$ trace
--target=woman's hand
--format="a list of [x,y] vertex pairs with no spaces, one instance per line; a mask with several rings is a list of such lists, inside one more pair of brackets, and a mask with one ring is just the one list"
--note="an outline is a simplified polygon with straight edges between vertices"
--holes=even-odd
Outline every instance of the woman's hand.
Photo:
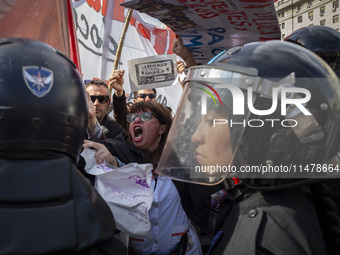
[[83,148],[91,148],[95,150],[96,150],[95,155],[94,154],[97,163],[99,164],[104,163],[104,160],[109,164],[113,166],[117,166],[117,162],[115,158],[114,157],[105,146],[105,145],[91,141],[87,140],[84,140]]

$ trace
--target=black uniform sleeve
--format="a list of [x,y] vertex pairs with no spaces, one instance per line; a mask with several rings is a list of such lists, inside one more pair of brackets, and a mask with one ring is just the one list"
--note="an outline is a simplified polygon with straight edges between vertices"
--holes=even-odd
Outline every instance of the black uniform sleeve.
[[127,124],[126,115],[128,114],[128,110],[126,104],[125,90],[122,97],[117,97],[115,93],[114,93],[112,98],[113,102],[113,109],[115,118],[117,122],[118,123],[125,129],[127,130]]

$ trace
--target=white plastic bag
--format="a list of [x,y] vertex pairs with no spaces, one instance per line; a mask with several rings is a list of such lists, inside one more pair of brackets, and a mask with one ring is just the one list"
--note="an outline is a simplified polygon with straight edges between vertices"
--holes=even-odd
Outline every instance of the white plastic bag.
[[152,239],[150,230],[151,226],[148,215],[153,199],[153,191],[151,185],[151,172],[153,168],[152,164],[145,164],[131,163],[121,167],[115,167],[111,168],[104,164],[97,164],[94,155],[95,151],[85,147],[81,155],[84,157],[86,163],[85,170],[88,173],[96,176],[95,181],[95,187],[108,204],[114,216],[117,228],[121,231],[137,237]]

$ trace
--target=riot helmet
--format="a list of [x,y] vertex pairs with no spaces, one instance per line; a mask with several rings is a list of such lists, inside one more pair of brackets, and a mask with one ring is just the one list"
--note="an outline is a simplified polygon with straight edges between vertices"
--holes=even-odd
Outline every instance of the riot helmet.
[[312,51],[326,61],[333,69],[340,78],[340,33],[334,29],[330,27],[318,25],[314,25],[312,26],[304,27],[295,31],[284,39],[286,41],[293,42],[301,45]]
[[26,151],[28,154],[41,151],[61,152],[69,155],[72,159],[76,160],[81,149],[86,130],[88,114],[85,90],[81,76],[74,63],[63,54],[49,45],[35,40],[20,38],[1,38],[0,44],[0,154]]
[[[334,71],[322,59],[312,52],[292,43],[276,41],[267,42],[255,42],[232,48],[218,55],[205,66],[196,66],[189,69],[187,77],[187,84],[176,114],[170,133],[157,169],[158,173],[174,179],[209,185],[217,184],[227,178],[236,177],[249,180],[259,179],[271,181],[276,180],[285,182],[289,179],[317,178],[334,172],[332,168],[325,171],[322,164],[335,155],[338,149],[339,131],[340,83]],[[311,172],[312,165],[318,169]],[[309,171],[305,170],[309,166]]]

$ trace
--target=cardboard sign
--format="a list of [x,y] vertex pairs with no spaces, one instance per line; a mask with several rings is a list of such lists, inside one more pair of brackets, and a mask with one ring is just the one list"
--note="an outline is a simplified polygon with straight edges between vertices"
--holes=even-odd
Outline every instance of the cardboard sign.
[[176,59],[176,55],[172,54],[173,55],[157,55],[149,57],[134,59],[128,61],[128,67],[131,91],[156,88],[163,87],[167,87],[172,85],[177,82],[177,69],[175,65]]

